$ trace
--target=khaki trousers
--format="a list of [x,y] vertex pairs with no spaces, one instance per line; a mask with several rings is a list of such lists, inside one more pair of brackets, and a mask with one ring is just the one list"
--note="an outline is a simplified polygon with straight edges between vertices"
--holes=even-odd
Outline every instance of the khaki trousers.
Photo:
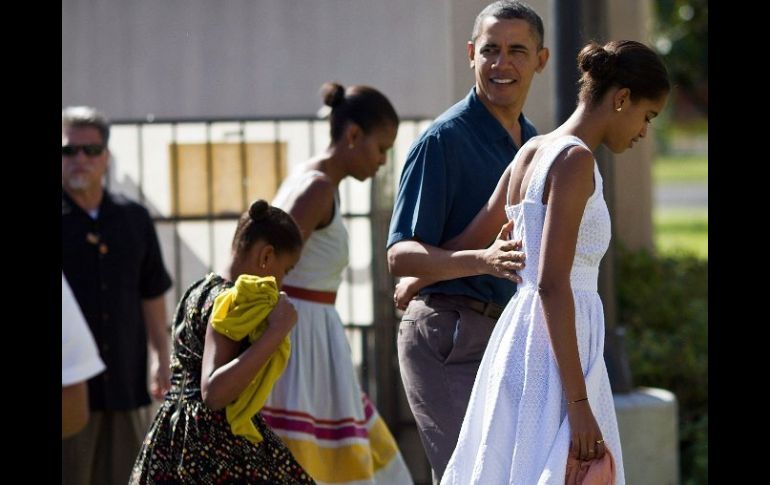
[[133,464],[137,457],[149,425],[149,406],[134,410],[122,411],[92,411],[89,421],[84,430],[70,438],[62,440],[62,485],[108,485],[128,483]]
[[415,298],[410,303],[400,323],[397,342],[400,371],[408,401],[416,421],[420,437],[432,469],[434,483],[438,484],[455,447],[472,389],[477,371],[496,320],[469,308],[451,295],[433,294]]

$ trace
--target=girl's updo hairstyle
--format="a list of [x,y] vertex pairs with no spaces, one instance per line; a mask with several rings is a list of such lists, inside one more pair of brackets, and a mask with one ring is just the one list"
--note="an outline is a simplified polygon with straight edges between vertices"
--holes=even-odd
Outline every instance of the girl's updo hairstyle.
[[349,122],[354,122],[359,125],[365,134],[369,134],[372,130],[391,122],[397,128],[399,120],[395,110],[388,99],[380,92],[372,87],[361,85],[352,86],[347,89],[335,82],[327,82],[322,85],[320,92],[324,104],[330,108],[331,139],[333,143],[337,142],[343,134],[345,128]]
[[652,49],[641,43],[629,40],[610,41],[603,46],[593,41],[584,46],[578,55],[577,64],[581,72],[579,99],[591,107],[599,103],[609,89],[615,86],[629,89],[632,100],[646,99],[655,100],[671,90],[667,70],[661,59]]
[[258,199],[251,204],[248,211],[242,214],[239,220],[232,243],[232,248],[238,255],[248,250],[256,241],[263,240],[272,245],[277,253],[293,252],[301,249],[303,242],[300,231],[292,216],[280,209],[269,204],[264,199]]

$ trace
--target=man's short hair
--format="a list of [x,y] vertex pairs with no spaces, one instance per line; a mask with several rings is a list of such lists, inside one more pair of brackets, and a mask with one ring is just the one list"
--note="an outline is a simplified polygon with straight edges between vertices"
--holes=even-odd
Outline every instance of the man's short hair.
[[478,15],[475,20],[471,38],[473,45],[480,34],[481,24],[486,17],[491,16],[500,19],[521,19],[529,23],[531,28],[536,35],[537,45],[538,49],[542,49],[544,45],[544,27],[541,17],[536,13],[532,7],[523,2],[515,0],[499,0],[485,7]]
[[80,128],[81,127],[92,127],[97,129],[101,133],[103,144],[106,146],[109,140],[110,130],[109,122],[105,116],[93,108],[85,106],[76,106],[74,107],[67,107],[62,110],[62,129],[63,131],[72,127]]

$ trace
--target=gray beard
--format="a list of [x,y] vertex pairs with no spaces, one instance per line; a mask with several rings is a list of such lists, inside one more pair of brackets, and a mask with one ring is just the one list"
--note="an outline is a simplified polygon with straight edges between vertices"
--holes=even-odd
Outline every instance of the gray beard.
[[77,191],[85,190],[89,188],[89,180],[88,176],[84,175],[75,175],[68,177],[65,182],[67,186],[70,190]]

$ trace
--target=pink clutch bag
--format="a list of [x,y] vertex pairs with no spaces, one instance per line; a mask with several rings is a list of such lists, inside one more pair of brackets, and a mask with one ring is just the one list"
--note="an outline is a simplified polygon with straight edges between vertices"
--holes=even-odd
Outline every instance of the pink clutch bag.
[[614,460],[608,448],[601,459],[596,459],[584,461],[568,456],[567,463],[565,485],[614,485],[616,474]]

